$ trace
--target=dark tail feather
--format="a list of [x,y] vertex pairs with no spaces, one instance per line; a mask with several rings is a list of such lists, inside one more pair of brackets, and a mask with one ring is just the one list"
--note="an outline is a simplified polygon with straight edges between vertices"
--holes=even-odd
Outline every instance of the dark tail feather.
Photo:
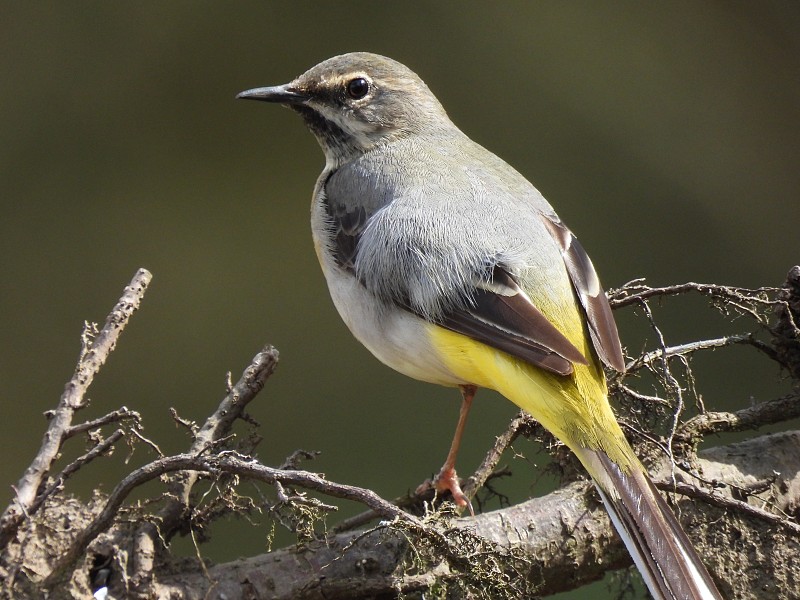
[[586,450],[581,458],[588,459],[587,467],[593,475],[597,487],[616,529],[630,552],[652,595],[657,600],[722,600],[722,597],[682,528],[646,473],[634,468],[627,474],[603,452]]

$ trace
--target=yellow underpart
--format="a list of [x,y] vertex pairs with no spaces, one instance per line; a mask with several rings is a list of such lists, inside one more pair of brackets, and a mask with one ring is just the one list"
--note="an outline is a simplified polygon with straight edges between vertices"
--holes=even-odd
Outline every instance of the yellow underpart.
[[[430,326],[431,339],[445,364],[456,376],[479,387],[496,390],[532,416],[575,452],[579,458],[583,456],[581,449],[602,450],[625,471],[629,471],[639,463],[623,434],[608,403],[605,378],[601,367],[583,329],[582,322],[578,321],[580,331],[563,332],[590,360],[590,365],[575,365],[572,375],[561,376],[532,365],[511,355],[465,336],[435,325]],[[597,476],[592,465],[584,463],[591,475]]]

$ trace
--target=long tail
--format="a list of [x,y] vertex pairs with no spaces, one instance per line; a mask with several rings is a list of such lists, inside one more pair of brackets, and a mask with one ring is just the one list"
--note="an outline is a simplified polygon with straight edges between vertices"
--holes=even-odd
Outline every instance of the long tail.
[[[595,358],[590,365],[573,364],[574,373],[567,377],[556,375],[455,332],[431,326],[431,337],[448,369],[460,379],[481,387],[495,389],[531,415],[573,450],[594,480],[617,530],[627,547],[655,600],[723,600],[689,540],[669,508],[656,490],[623,434],[608,403],[605,381],[599,359]],[[578,348],[585,348],[585,356],[595,356],[581,316],[566,314],[562,321],[579,325],[574,329],[562,328]]]
[[626,473],[602,451],[589,449],[579,452],[581,460],[593,476],[595,483],[615,527],[625,544],[653,597],[657,600],[723,600],[721,595],[679,523],[644,470],[634,468]]

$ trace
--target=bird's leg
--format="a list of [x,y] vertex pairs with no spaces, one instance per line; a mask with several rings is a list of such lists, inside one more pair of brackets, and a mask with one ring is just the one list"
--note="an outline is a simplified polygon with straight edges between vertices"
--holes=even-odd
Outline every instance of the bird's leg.
[[433,485],[437,492],[449,491],[458,507],[468,507],[470,514],[474,516],[474,512],[471,503],[462,490],[455,468],[455,464],[467,418],[472,402],[477,391],[477,387],[473,385],[461,385],[460,389],[462,394],[462,401],[459,418],[449,452],[445,462],[435,479]]

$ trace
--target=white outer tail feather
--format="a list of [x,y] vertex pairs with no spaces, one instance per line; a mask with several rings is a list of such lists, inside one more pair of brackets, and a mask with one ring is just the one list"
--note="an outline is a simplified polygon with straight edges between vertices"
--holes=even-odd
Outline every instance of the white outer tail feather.
[[595,479],[595,483],[615,528],[625,544],[654,599],[659,600],[722,600],[722,596],[677,520],[644,471],[634,470],[627,474],[602,452],[585,450],[581,455]]

